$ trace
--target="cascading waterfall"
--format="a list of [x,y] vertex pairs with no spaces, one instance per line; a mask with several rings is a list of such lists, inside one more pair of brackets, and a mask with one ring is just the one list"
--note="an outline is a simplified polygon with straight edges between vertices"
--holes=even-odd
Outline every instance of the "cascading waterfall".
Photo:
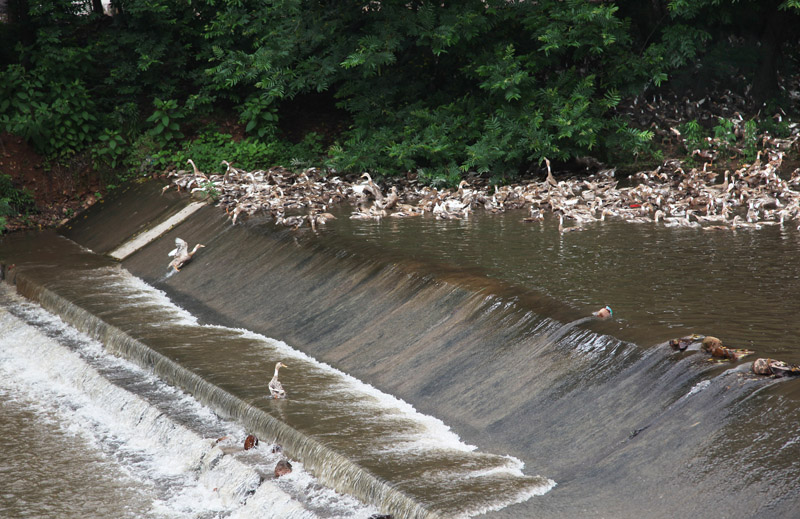
[[[120,268],[55,236],[21,240],[4,252],[8,278],[27,294],[116,350],[128,354],[186,391],[201,393],[210,406],[268,440],[276,440],[329,485],[354,494],[400,517],[420,515],[560,518],[592,515],[619,517],[705,515],[710,509],[730,517],[751,517],[762,510],[791,517],[800,503],[797,420],[800,414],[796,385],[754,376],[745,362],[720,366],[701,352],[673,352],[664,341],[694,331],[714,334],[715,319],[731,330],[735,347],[760,326],[774,327],[762,344],[794,364],[794,349],[782,346],[794,323],[770,314],[780,311],[749,278],[730,281],[718,278],[749,253],[750,237],[734,233],[714,246],[732,248],[711,258],[698,254],[712,237],[690,231],[666,235],[649,227],[609,223],[575,237],[510,223],[511,214],[454,223],[419,220],[405,224],[337,222],[336,228],[294,233],[254,221],[234,226],[211,208],[203,208],[168,233],[124,257]],[[135,198],[118,204],[117,216],[96,214],[65,234],[102,254],[128,240],[125,207],[140,207]],[[775,271],[774,258],[781,249],[792,259],[795,234],[757,235],[762,248],[769,247],[770,272],[786,274],[769,290],[791,303],[792,272]],[[170,275],[165,267],[175,237],[207,245],[188,267]],[[761,319],[755,324],[725,317],[729,304],[742,309],[737,293],[742,285],[761,303],[747,317]],[[280,375],[290,397],[271,401],[265,387],[277,360],[289,365]],[[615,308],[614,320],[586,319],[591,310],[608,303]],[[675,325],[664,318],[680,308],[698,328]],[[630,321],[653,315],[659,324],[637,328]],[[672,270],[657,271],[661,264],[689,269],[693,278]],[[548,279],[557,290],[541,293],[535,287]],[[645,285],[655,271],[662,272],[656,287]],[[26,251],[49,249],[51,256],[41,258]],[[712,278],[700,279],[708,263]],[[491,249],[500,237],[505,250]],[[553,293],[569,294],[563,301],[549,295]]]
[[[50,280],[21,270],[14,276],[18,293],[42,305],[79,330],[101,341],[108,350],[138,363],[169,383],[185,390],[226,418],[236,421],[261,438],[268,438],[282,445],[287,454],[302,461],[324,484],[387,510],[399,517],[420,518],[447,516],[469,516],[524,500],[547,491],[554,483],[544,478],[523,475],[521,463],[513,458],[482,453],[460,442],[439,420],[422,417],[406,404],[379,392],[283,344],[249,332],[214,326],[201,326],[155,291],[116,267],[103,267],[74,272],[68,279]],[[297,411],[300,425],[291,424],[292,418],[280,417],[283,404],[292,405],[292,401],[267,402],[274,407],[265,411],[263,372],[250,373],[251,387],[243,386],[243,379],[225,379],[219,363],[213,373],[188,362],[185,356],[208,347],[218,353],[226,344],[233,359],[238,356],[281,358],[315,383],[302,389],[297,382],[291,387],[300,402],[308,398],[309,408]],[[242,366],[232,362],[228,368],[234,374]],[[309,424],[302,415],[315,413]],[[247,398],[254,388],[261,396]],[[313,437],[321,434],[322,442]]]
[[[72,398],[74,403],[68,404],[70,413],[81,413],[83,422],[97,422],[99,427],[112,430],[105,432],[104,441],[121,441],[140,446],[137,451],[150,452],[158,465],[151,470],[159,481],[158,472],[167,471],[169,475],[159,483],[161,490],[157,496],[161,500],[149,512],[155,517],[189,512],[180,501],[180,493],[192,490],[187,484],[196,485],[198,495],[205,495],[206,508],[195,509],[190,513],[202,515],[210,510],[242,518],[276,518],[315,519],[319,516],[274,482],[266,480],[253,463],[254,457],[226,455],[215,439],[201,436],[194,430],[176,421],[160,407],[112,382],[76,352],[29,325],[4,308],[0,308],[0,341],[3,345],[3,360],[6,370],[29,371],[23,376],[46,386],[52,394],[63,393],[62,387],[69,387],[67,398]],[[147,374],[116,365],[115,375],[137,380],[137,388],[146,383]],[[182,408],[192,407],[185,396],[171,395]],[[195,420],[209,421],[209,416],[197,416]],[[276,457],[267,455],[265,461],[275,462]],[[140,456],[135,461],[136,466],[143,464]],[[366,516],[370,509],[364,509],[362,513]],[[36,363],[28,362],[33,358],[37,359]]]

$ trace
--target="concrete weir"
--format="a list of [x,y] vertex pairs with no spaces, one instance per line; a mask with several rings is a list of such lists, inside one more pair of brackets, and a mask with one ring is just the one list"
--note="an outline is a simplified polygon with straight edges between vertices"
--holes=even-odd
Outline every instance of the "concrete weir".
[[[357,266],[346,259],[322,278],[305,275],[323,263],[340,261],[335,254],[322,253],[312,242],[300,246],[289,234],[267,232],[257,225],[234,226],[215,208],[198,204],[175,194],[160,195],[160,185],[138,185],[93,209],[57,234],[48,232],[5,238],[0,256],[4,277],[21,294],[103,343],[109,351],[132,360],[195,397],[224,417],[235,420],[258,436],[281,444],[288,456],[301,461],[323,484],[352,495],[398,518],[469,517],[519,503],[550,490],[553,480],[523,472],[523,463],[509,455],[488,453],[466,444],[438,418],[421,414],[405,402],[343,372],[348,363],[336,363],[335,358],[347,358],[362,341],[369,315],[381,321],[395,317],[398,330],[412,320],[422,320],[411,337],[397,333],[409,348],[414,335],[425,334],[427,322],[464,318],[452,309],[420,315],[413,305],[434,296],[479,306],[484,298],[422,279],[409,282],[406,274],[377,265]],[[165,268],[176,237],[207,246],[179,274]],[[289,396],[284,400],[270,399],[265,386],[278,359],[290,366],[280,374]],[[361,365],[381,370],[397,338],[386,337],[386,347],[376,344]],[[353,304],[363,305],[357,321],[344,319]],[[301,319],[287,319],[287,296]],[[316,354],[335,346],[337,353],[322,360]],[[386,374],[395,384],[402,381],[387,365]],[[302,328],[303,320],[315,321],[313,327]],[[357,295],[353,290],[358,284],[367,289]]]
[[[594,250],[613,238],[630,243],[631,228],[604,227],[579,247],[545,224],[530,244],[530,227],[513,228],[510,215],[477,216],[466,222],[443,222],[425,217],[412,221],[355,222],[342,213],[322,228],[291,230],[256,216],[233,224],[220,209],[206,204],[182,219],[193,200],[145,182],[99,204],[61,230],[0,237],[0,260],[7,283],[119,355],[129,357],[266,442],[276,441],[322,483],[397,518],[450,517],[528,518],[605,517],[617,518],[707,516],[710,509],[719,517],[798,516],[800,464],[797,460],[797,384],[752,375],[746,362],[726,366],[710,362],[702,352],[673,352],[658,333],[634,335],[633,342],[621,340],[625,317],[600,322],[529,283],[493,275],[486,262],[521,262],[518,269],[555,269],[562,253],[573,247],[588,253],[571,260],[578,264],[594,261]],[[176,238],[205,245],[179,273],[167,267]],[[279,372],[288,398],[273,400],[266,388],[277,361],[288,365]],[[485,262],[475,262],[459,247],[468,241],[481,249]],[[119,261],[110,255],[128,243],[136,243]],[[524,244],[507,257],[497,248]],[[567,282],[585,283],[578,270]]]

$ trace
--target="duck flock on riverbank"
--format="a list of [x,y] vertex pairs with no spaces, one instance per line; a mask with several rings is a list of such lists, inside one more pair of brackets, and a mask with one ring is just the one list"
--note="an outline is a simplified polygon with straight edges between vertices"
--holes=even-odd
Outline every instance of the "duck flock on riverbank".
[[[277,224],[295,228],[306,226],[314,229],[333,218],[329,208],[348,201],[354,209],[350,218],[368,220],[414,217],[427,214],[439,219],[465,219],[476,211],[503,212],[510,209],[527,208],[529,212],[524,221],[542,221],[547,213],[559,218],[561,232],[584,229],[589,224],[610,218],[675,227],[693,227],[706,230],[757,228],[767,225],[797,225],[800,218],[800,167],[781,175],[785,150],[773,148],[750,163],[720,176],[706,165],[688,168],[678,160],[667,161],[653,171],[644,171],[622,180],[616,178],[614,169],[601,170],[591,175],[556,179],[546,159],[547,177],[513,185],[493,186],[480,176],[462,181],[457,188],[440,189],[419,184],[413,176],[389,179],[380,186],[368,174],[344,176],[311,167],[299,173],[278,167],[248,172],[222,161],[226,171],[220,174],[203,174],[190,159],[191,169],[169,173],[171,187],[214,199],[235,224],[247,216],[270,214]],[[797,147],[796,138],[787,145]]]

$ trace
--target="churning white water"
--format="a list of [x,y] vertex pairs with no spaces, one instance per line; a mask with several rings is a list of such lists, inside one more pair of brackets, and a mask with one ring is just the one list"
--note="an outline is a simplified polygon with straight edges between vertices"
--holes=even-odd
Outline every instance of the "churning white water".
[[277,480],[271,474],[282,454],[263,441],[257,449],[244,451],[240,448],[247,433],[235,423],[226,422],[188,396],[127,361],[107,354],[101,344],[79,333],[39,307],[18,298],[4,285],[0,286],[0,390],[3,458],[0,464],[0,517],[185,517],[366,518],[378,511],[322,486],[295,461],[292,473]]

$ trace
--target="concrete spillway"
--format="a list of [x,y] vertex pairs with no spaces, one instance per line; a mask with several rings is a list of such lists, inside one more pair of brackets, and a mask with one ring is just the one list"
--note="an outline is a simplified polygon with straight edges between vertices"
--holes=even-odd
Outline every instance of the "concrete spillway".
[[[109,350],[128,356],[265,438],[276,439],[325,483],[400,517],[459,517],[485,514],[494,517],[670,517],[718,511],[721,517],[750,517],[763,510],[787,517],[798,511],[798,456],[785,455],[800,445],[791,425],[798,417],[797,395],[787,386],[748,375],[746,365],[718,365],[692,354],[679,354],[617,338],[615,323],[598,323],[555,299],[464,265],[452,254],[438,264],[412,250],[390,252],[378,244],[354,246],[358,229],[341,222],[316,233],[276,228],[271,221],[254,219],[235,226],[214,206],[183,212],[191,201],[174,194],[160,195],[160,186],[144,184],[98,206],[57,234],[5,238],[1,254],[7,280],[21,292],[106,344]],[[206,245],[183,270],[171,273],[166,267],[175,238]],[[278,359],[290,366],[280,376],[290,396],[285,400],[269,400],[265,386]],[[482,232],[419,222],[419,248],[446,232]],[[164,232],[146,233],[165,221]],[[758,418],[768,409],[769,424]]]

